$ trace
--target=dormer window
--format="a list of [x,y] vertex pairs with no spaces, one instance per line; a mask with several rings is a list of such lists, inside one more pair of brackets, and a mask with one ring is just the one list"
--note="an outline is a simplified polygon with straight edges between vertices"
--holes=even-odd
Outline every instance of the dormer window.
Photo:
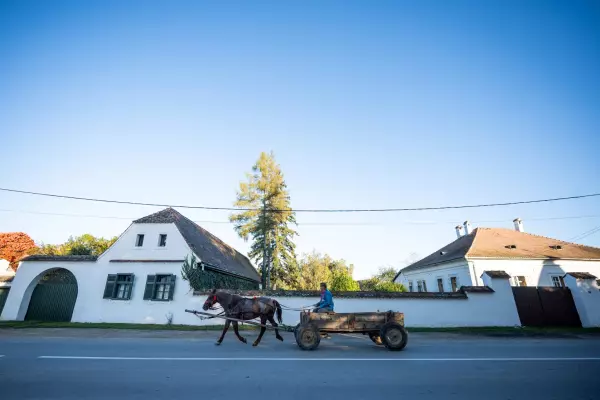
[[159,241],[158,246],[161,247],[165,247],[166,245],[167,238],[167,234],[160,234],[159,237]]
[[550,247],[555,250],[561,250],[562,248],[562,246],[560,245],[551,245]]
[[517,246],[513,244],[509,245],[506,245],[505,248],[510,249],[516,249]]
[[143,246],[144,238],[144,234],[138,234],[137,236],[136,243],[136,247],[141,247]]

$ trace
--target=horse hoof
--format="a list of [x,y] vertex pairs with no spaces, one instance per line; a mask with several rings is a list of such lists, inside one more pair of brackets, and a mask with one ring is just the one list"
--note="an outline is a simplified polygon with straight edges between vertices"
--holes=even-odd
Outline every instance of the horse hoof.
[[284,341],[283,337],[279,336],[278,338],[277,336],[277,339],[283,342]]
[[215,343],[216,347],[217,346],[221,345],[221,343],[222,342],[218,341],[216,342]]
[[245,344],[247,344],[247,340],[244,338],[240,339],[241,341],[242,342]]
[[258,343],[256,342],[254,342],[252,346],[254,347],[258,346]]

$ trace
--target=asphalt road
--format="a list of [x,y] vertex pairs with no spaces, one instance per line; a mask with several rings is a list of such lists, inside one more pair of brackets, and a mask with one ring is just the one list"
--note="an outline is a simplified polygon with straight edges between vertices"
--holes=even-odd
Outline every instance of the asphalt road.
[[[276,342],[272,333],[267,333],[258,348],[242,344],[229,334],[219,348],[213,344],[219,332],[153,332],[70,330],[0,330],[0,399],[181,399],[298,399],[321,398],[330,400],[343,399],[561,399],[599,399],[600,391],[597,384],[600,376],[600,338],[495,338],[440,334],[411,334],[406,350],[392,353],[374,345],[367,338],[336,335],[322,342],[318,350],[311,352],[302,351],[294,344],[293,335],[285,334],[285,343]],[[249,337],[256,336],[256,332],[242,332]]]

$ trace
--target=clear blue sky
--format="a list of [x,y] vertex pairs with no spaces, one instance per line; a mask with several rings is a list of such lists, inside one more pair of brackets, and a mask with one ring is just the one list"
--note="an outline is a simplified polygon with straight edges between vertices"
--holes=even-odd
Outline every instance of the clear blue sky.
[[[202,2],[100,1],[54,2],[0,1],[0,187],[93,197],[173,204],[232,206],[237,186],[262,151],[273,151],[283,169],[295,208],[411,207],[521,200],[600,192],[600,6],[590,1],[484,1]],[[535,205],[437,212],[385,214],[299,215],[299,252],[322,251],[356,264],[356,278],[363,278],[384,264],[400,267],[412,252],[425,256],[453,239],[455,225],[469,218],[475,226],[512,227],[512,218],[522,217],[526,231],[566,240],[600,225],[600,198]],[[98,204],[0,192],[0,231],[25,231],[38,242],[55,243],[77,234],[118,235],[129,225],[129,219],[157,211],[150,207]],[[180,210],[200,224],[244,253],[248,247],[226,222],[228,212]],[[123,217],[108,219],[33,214],[17,211]],[[599,232],[580,241],[600,247]],[[536,219],[585,215],[596,217],[553,220]]]

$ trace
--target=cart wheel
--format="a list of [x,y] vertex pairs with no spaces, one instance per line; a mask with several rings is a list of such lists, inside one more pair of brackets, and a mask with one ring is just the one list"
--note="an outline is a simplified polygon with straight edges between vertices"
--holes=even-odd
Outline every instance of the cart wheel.
[[371,340],[377,345],[383,345],[383,343],[380,335],[376,332],[370,332],[368,333]]
[[300,323],[298,323],[295,327],[293,331],[294,335],[296,339],[297,342],[297,333],[300,326]]
[[296,334],[296,340],[299,347],[303,350],[314,350],[319,346],[321,338],[318,330],[315,326],[311,325],[302,325],[297,328]]
[[388,350],[395,351],[403,350],[407,343],[408,338],[408,334],[403,326],[394,322],[388,322],[381,328],[380,337],[383,343]]

